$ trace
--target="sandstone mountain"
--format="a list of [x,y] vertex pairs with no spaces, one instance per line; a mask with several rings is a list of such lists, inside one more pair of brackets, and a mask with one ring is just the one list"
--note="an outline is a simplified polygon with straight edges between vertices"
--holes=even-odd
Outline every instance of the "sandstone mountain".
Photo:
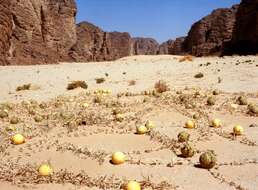
[[163,54],[180,55],[185,54],[184,45],[185,37],[179,37],[181,38],[176,38],[176,40],[169,40],[163,43],[159,46],[159,49],[158,54]]
[[77,41],[75,45],[71,49],[69,53],[72,60],[77,62],[98,61],[108,61],[118,59],[126,56],[135,55],[156,55],[159,45],[157,41],[153,39],[149,38],[131,38],[130,34],[125,32],[124,33],[118,32],[106,32],[94,25],[88,22],[82,22],[77,25]]
[[186,37],[178,38],[175,40],[169,40],[160,45],[156,40],[149,38],[132,38],[129,33],[113,32],[106,32],[90,23],[84,21],[76,26],[76,16],[77,8],[74,0],[12,0],[0,0],[0,65],[6,65],[15,64],[19,65],[32,64],[44,64],[57,63],[61,61],[74,61],[78,62],[101,61],[108,61],[131,55],[175,54],[179,55],[188,53],[197,56],[229,54],[253,54],[258,53],[258,0],[243,0],[239,6],[234,6],[231,8],[218,9],[194,24]]
[[68,51],[75,42],[76,38],[75,18],[76,12],[76,3],[72,0],[59,0],[55,1],[45,0],[22,0],[24,1],[16,0],[1,0],[1,15],[0,19],[1,31],[1,54],[5,60],[5,64],[34,64],[53,63],[66,57]]
[[224,54],[257,54],[258,52],[258,0],[242,0],[242,1],[239,7],[236,17],[236,21],[233,33],[232,39],[229,43],[225,43]]
[[237,10],[238,6],[234,6],[231,8],[217,9],[210,14],[194,24],[192,26],[184,43],[185,50],[189,53],[196,56],[204,56],[214,54],[218,54],[222,51],[223,43],[227,42],[231,40],[234,27]]
[[105,32],[98,27],[90,23],[86,22],[82,22],[77,25],[77,41],[70,51],[69,54],[73,61],[81,62],[96,61],[108,61],[117,59],[122,57],[129,56],[131,52],[131,38],[128,33],[112,32]]
[[137,37],[139,38],[133,38],[133,50],[132,54],[135,55],[153,55],[157,54],[157,52],[159,48],[159,44],[155,39],[149,38],[143,38]]

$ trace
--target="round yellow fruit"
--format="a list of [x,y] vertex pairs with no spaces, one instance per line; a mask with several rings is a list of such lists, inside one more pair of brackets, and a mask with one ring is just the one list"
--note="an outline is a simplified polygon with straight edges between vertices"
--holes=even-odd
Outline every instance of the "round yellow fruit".
[[211,124],[212,127],[217,128],[221,127],[222,125],[221,120],[219,119],[214,119]]
[[11,139],[12,143],[16,145],[19,145],[24,143],[25,141],[25,140],[24,136],[20,134],[18,134],[14,135]]
[[243,127],[239,125],[236,125],[233,129],[233,133],[236,135],[242,135],[244,131]]
[[122,122],[124,118],[125,117],[121,114],[120,113],[116,114],[116,120],[120,122]]
[[194,121],[190,120],[186,122],[185,127],[186,128],[190,129],[195,128],[195,124]]
[[85,108],[89,107],[89,104],[87,103],[83,103],[82,107],[83,106]]
[[142,126],[137,127],[136,131],[137,129],[137,134],[146,134],[144,133],[148,132],[148,128],[147,127],[142,125]]
[[129,181],[126,186],[125,189],[126,190],[141,190],[141,187],[139,183],[135,181]]
[[145,125],[147,128],[148,130],[149,128],[149,130],[154,128],[155,127],[154,123],[148,120]]
[[120,152],[116,152],[112,154],[112,160],[111,160],[113,164],[117,165],[122,164],[125,162],[125,158],[126,158],[124,154],[125,153]]
[[42,176],[48,176],[52,174],[53,172],[53,170],[51,166],[47,164],[44,164],[40,166],[38,172],[39,170],[39,174]]
[[238,105],[236,104],[232,104],[229,106],[233,109],[237,109],[238,107]]

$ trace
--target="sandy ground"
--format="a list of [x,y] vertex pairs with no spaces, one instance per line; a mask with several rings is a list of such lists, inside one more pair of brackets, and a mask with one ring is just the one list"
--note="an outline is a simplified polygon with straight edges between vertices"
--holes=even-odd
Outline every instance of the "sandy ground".
[[[114,62],[79,64],[80,63],[53,65],[0,67],[1,92],[0,92],[1,110],[5,109],[8,113],[8,117],[0,119],[0,189],[11,190],[31,189],[54,190],[87,189],[91,190],[106,189],[119,189],[127,180],[138,180],[142,185],[143,189],[214,190],[257,190],[258,184],[258,125],[258,115],[250,112],[247,105],[241,105],[234,109],[229,105],[237,103],[236,99],[241,95],[247,98],[248,103],[258,104],[258,56],[248,56],[194,58],[194,61],[179,62],[177,56],[137,56],[120,59]],[[177,142],[177,134],[182,131],[190,133],[190,142],[194,147],[196,154],[190,158],[180,158],[180,148],[185,144]],[[208,150],[213,150],[217,156],[217,163],[215,167],[209,170],[198,167],[200,154]],[[135,126],[144,124],[148,119],[155,124],[155,128],[145,135],[135,135]],[[127,157],[126,163],[116,166],[110,163],[110,155],[116,151],[123,151]],[[148,94],[158,80],[165,80],[171,89],[161,94]],[[40,177],[37,170],[39,165],[46,162],[51,164],[55,173],[49,177]],[[85,80],[89,86],[88,90],[78,89],[66,91],[67,84],[74,80]],[[15,133],[22,133],[26,138],[26,142],[21,145],[12,145],[9,138]],[[16,87],[30,82],[40,89],[16,92]],[[243,125],[244,134],[236,137],[232,135],[232,127],[237,124]],[[208,125],[213,118],[220,118],[223,124],[221,128],[212,128]],[[184,129],[184,123],[190,119],[194,120],[198,126],[194,129]],[[94,94],[95,89],[111,89],[113,94]],[[118,110],[124,117],[122,121],[117,121],[113,113],[114,109]],[[207,97],[214,97],[216,101],[214,106],[207,105]],[[95,78],[105,77],[106,81],[101,84],[96,84]],[[16,116],[20,121],[16,124],[10,124],[10,120]],[[197,79],[193,76],[201,71],[205,77]],[[38,122],[34,121],[36,116],[40,116],[42,120]],[[135,80],[135,85],[128,86],[130,80]],[[218,95],[211,95],[214,89],[219,91]],[[89,103],[88,108],[82,107],[83,103]],[[96,104],[96,97],[100,97],[100,102]]]

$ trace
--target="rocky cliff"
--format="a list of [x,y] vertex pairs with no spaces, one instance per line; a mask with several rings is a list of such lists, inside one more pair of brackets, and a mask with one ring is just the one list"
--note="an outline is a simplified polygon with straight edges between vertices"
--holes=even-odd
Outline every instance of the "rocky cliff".
[[48,0],[22,0],[24,1],[16,0],[11,0],[9,1],[1,0],[1,16],[0,20],[1,30],[1,47],[5,47],[1,51],[1,55],[7,59],[9,64],[36,64],[53,63],[65,59],[68,51],[75,42],[76,38],[75,18],[76,12],[76,3],[72,0],[58,0],[54,1]]
[[9,50],[11,45],[10,43],[12,28],[12,16],[11,12],[9,8],[11,5],[10,0],[0,0],[0,41],[0,65],[5,65],[10,64],[9,59],[8,61],[9,55]]
[[117,59],[122,57],[129,56],[131,52],[131,38],[128,33],[112,32],[105,32],[98,27],[90,23],[86,22],[82,22],[77,25],[77,41],[75,45],[71,49],[69,54],[73,61],[81,62],[94,61],[108,61]]
[[220,53],[222,50],[223,43],[227,42],[231,40],[238,6],[233,6],[232,8],[218,9],[214,11],[209,15],[197,22],[192,26],[184,43],[185,49],[191,54],[197,56],[203,56]]
[[179,37],[181,38],[176,38],[176,40],[169,40],[163,43],[159,46],[158,54],[163,54],[180,55],[185,54],[184,44],[185,38],[186,37]]
[[153,55],[157,54],[157,52],[159,48],[159,44],[155,39],[149,38],[143,38],[137,37],[139,38],[133,38],[132,46],[133,50],[132,49],[133,55]]
[[258,52],[258,0],[242,0],[242,1],[239,7],[236,17],[236,21],[233,33],[232,40],[224,45],[224,54],[245,54],[243,55],[250,54],[257,54]]

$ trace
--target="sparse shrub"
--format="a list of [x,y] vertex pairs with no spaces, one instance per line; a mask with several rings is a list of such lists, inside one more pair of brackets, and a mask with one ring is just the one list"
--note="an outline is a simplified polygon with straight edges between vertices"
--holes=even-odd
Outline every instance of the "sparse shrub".
[[31,86],[31,84],[25,84],[21,86],[18,86],[16,89],[16,91],[30,90]]
[[165,92],[170,90],[169,85],[168,86],[167,82],[160,80],[157,82],[156,82],[154,87],[156,91],[156,92],[161,93]]
[[97,84],[100,84],[105,82],[105,78],[97,78],[95,79]]
[[219,93],[219,90],[213,90],[212,94],[215,95],[219,95],[220,91]]
[[136,82],[135,80],[131,80],[127,83],[130,83],[127,85],[131,86],[133,86],[137,83]]
[[204,74],[200,72],[201,73],[197,73],[194,77],[195,78],[203,78],[204,76]]
[[193,60],[193,56],[189,55],[187,55],[179,59],[179,62],[190,61],[192,62]]
[[68,90],[72,90],[80,87],[84,89],[87,89],[88,87],[87,83],[84,81],[72,81],[72,82],[68,84],[67,89]]

